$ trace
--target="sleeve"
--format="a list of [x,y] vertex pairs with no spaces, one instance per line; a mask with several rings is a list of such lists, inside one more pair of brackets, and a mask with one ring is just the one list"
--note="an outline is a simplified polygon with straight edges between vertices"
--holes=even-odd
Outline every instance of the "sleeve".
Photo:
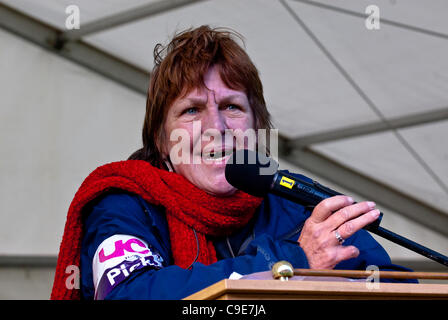
[[[250,243],[244,255],[234,258],[224,259],[208,266],[195,262],[190,269],[184,269],[172,264],[166,220],[162,221],[154,211],[148,214],[143,210],[136,196],[124,194],[108,195],[93,207],[85,222],[85,229],[81,257],[81,275],[83,297],[87,299],[181,299],[212,284],[229,277],[232,272],[243,274],[269,270],[272,265],[279,260],[286,260],[298,268],[309,268],[306,256],[298,244],[283,240],[275,240],[267,234],[261,234]],[[94,267],[108,257],[112,257],[105,262],[113,262],[104,267]],[[106,290],[102,287],[102,283],[106,284]]]
[[[129,277],[131,273],[136,272],[141,269],[159,269],[165,264],[170,262],[162,258],[163,254],[169,250],[164,242],[160,233],[155,225],[155,221],[151,220],[149,215],[144,213],[138,196],[122,192],[117,193],[110,193],[99,198],[84,211],[84,232],[81,250],[81,285],[82,296],[86,299],[100,298],[124,280]],[[98,290],[101,286],[102,290]]]
[[[157,271],[143,272],[135,276],[135,280],[129,279],[128,283],[117,287],[106,299],[122,299],[126,297],[132,299],[181,299],[223,279],[228,278],[233,271],[237,272],[241,274],[247,274],[269,270],[271,265],[279,260],[289,260],[295,266],[307,267],[306,257],[300,255],[300,251],[298,246],[293,246],[287,242],[279,243],[274,243],[269,236],[264,236],[257,238],[250,244],[249,252],[245,255],[234,258],[224,259],[205,267],[202,263],[194,263],[190,269],[186,270],[174,265],[168,266]],[[131,287],[134,292],[139,292],[139,294],[132,296],[128,294]]]

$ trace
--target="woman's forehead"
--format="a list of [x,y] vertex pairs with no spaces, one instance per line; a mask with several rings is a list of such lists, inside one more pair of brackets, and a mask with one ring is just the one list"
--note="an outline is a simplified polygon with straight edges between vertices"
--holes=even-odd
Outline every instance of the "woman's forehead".
[[237,97],[239,94],[241,97],[245,97],[245,89],[233,88],[229,88],[226,84],[222,79],[219,66],[216,65],[209,68],[207,72],[203,76],[203,84],[188,88],[189,87],[185,88],[179,98],[202,98],[204,99],[212,93],[218,98],[226,98],[232,96]]
[[239,101],[244,100],[241,102],[247,101],[247,97],[244,91],[239,90],[231,89],[224,85],[223,86],[219,86],[194,88],[189,91],[185,94],[180,96],[176,100],[177,103],[195,103],[206,104],[209,99],[214,99],[215,103],[220,103],[224,101],[238,100]]

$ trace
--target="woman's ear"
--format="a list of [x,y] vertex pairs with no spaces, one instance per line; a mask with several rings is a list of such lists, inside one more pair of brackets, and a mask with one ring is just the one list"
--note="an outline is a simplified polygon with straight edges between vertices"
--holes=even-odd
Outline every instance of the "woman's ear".
[[174,168],[171,162],[169,154],[169,150],[167,150],[167,145],[168,144],[164,143],[165,139],[165,135],[162,133],[160,137],[156,140],[155,144],[157,149],[158,150],[162,160],[162,162],[166,170],[170,172],[174,172]]
[[160,159],[164,159],[163,160],[169,157],[169,150],[167,150],[167,145],[165,142],[165,135],[162,128],[162,132],[158,133],[154,139],[154,144],[157,151],[160,157]]

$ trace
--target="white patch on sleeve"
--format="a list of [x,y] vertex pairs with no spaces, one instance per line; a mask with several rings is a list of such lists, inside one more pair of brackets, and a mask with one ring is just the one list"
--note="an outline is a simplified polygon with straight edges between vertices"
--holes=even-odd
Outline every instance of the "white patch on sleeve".
[[161,269],[163,260],[159,253],[156,251],[144,241],[134,236],[128,235],[118,234],[105,239],[99,246],[96,251],[92,263],[93,279],[95,290],[95,298],[102,299],[119,283],[128,277],[135,270],[148,266],[157,269]]

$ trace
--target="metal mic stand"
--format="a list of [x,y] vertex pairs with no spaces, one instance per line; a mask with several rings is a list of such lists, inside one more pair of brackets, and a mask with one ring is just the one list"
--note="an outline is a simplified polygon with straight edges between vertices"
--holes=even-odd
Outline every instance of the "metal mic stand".
[[444,265],[448,267],[448,257],[441,254],[435,251],[406,238],[391,231],[386,229],[379,226],[374,225],[372,226],[367,226],[363,229],[365,229],[386,239],[404,247],[413,251],[428,258]]
[[[382,219],[383,213],[380,213],[380,217],[372,223],[362,228],[397,244],[415,252],[426,257],[443,265],[448,267],[448,257],[415,242],[393,232],[384,228],[380,227],[380,224]],[[311,183],[314,187],[328,194],[329,195],[321,194],[317,194],[315,190],[313,194],[312,196],[326,197],[341,194],[329,188],[322,185],[315,181]],[[307,182],[303,182],[304,184]]]

